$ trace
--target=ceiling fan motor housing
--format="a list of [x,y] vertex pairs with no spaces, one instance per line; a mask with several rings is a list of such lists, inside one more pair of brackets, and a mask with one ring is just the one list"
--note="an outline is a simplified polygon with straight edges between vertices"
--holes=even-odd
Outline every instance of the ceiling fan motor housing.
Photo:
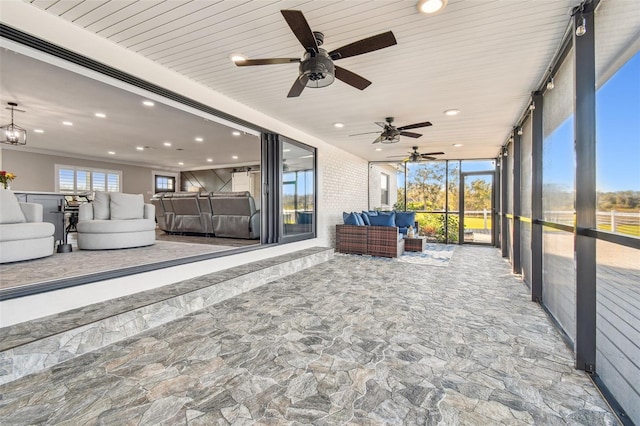
[[335,79],[335,68],[332,60],[325,49],[318,49],[318,52],[313,56],[308,52],[304,55],[299,68],[301,76],[305,75],[308,79],[306,87],[315,88],[325,87],[333,83]]

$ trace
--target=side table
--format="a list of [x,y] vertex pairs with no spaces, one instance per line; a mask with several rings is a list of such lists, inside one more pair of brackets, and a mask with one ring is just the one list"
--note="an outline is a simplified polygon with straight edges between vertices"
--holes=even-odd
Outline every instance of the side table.
[[426,242],[426,237],[422,236],[417,237],[405,237],[405,251],[421,252],[424,251]]

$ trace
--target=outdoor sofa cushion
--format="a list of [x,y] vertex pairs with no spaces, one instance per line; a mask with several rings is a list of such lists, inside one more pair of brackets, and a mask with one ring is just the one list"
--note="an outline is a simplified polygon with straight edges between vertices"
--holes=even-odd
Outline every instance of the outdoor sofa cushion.
[[385,215],[371,216],[370,215],[369,220],[372,226],[385,226],[394,227],[396,226],[395,221],[395,213],[394,215],[393,211],[391,215]]
[[346,213],[346,211],[343,215],[344,224],[347,225],[363,226],[364,224],[361,217],[355,213]]
[[406,234],[409,226],[414,226],[415,220],[415,212],[396,212],[395,217],[395,224],[399,229],[399,233]]

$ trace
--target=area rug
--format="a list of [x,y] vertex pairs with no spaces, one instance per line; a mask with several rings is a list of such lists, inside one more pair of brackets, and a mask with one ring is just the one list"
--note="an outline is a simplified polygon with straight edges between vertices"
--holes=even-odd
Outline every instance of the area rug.
[[440,267],[447,267],[457,246],[455,245],[451,245],[432,243],[427,243],[424,252],[413,252],[407,251],[400,257],[396,259],[399,262]]
[[[409,263],[411,264],[420,265],[442,267],[447,267],[449,264],[454,252],[458,246],[435,243],[427,243],[423,252],[414,252],[406,251],[400,258],[393,258],[364,255],[362,256],[383,261]],[[344,254],[336,252],[335,256],[354,256],[351,254]]]

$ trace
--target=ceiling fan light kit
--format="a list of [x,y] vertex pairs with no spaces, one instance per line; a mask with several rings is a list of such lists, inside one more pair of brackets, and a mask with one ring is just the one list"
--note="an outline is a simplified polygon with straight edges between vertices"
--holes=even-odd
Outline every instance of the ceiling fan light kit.
[[27,137],[27,133],[25,129],[19,126],[14,123],[14,111],[26,112],[15,108],[19,105],[13,102],[8,102],[9,107],[5,109],[11,110],[11,123],[6,125],[0,126],[0,131],[2,134],[2,138],[0,142],[11,145],[26,145]]
[[[409,162],[432,161],[438,159],[433,155],[444,155],[444,152],[440,152],[420,153],[418,151],[418,146],[412,146],[413,151],[409,152],[409,156],[400,161],[402,161],[406,163]],[[391,156],[387,158],[393,158],[404,157],[406,156]]]
[[[430,121],[397,127],[393,126],[394,117],[386,117],[386,123],[380,122],[375,122],[375,124],[383,128],[380,134],[372,143],[374,144],[378,143],[389,144],[400,142],[400,136],[415,138],[419,138],[423,135],[412,132],[408,132],[405,130],[431,126],[433,125]],[[366,132],[368,133],[355,134],[349,136],[355,136],[374,133],[379,133],[377,132]]]
[[234,60],[235,66],[246,66],[269,65],[293,63],[299,63],[299,74],[286,97],[299,97],[305,87],[318,88],[329,86],[337,79],[362,91],[370,85],[371,81],[343,68],[334,65],[333,61],[367,53],[397,44],[395,37],[391,31],[363,39],[329,52],[320,48],[324,41],[324,34],[320,32],[313,32],[301,11],[293,10],[280,10],[283,16],[292,31],[305,50],[303,58],[282,58],[246,59]]

